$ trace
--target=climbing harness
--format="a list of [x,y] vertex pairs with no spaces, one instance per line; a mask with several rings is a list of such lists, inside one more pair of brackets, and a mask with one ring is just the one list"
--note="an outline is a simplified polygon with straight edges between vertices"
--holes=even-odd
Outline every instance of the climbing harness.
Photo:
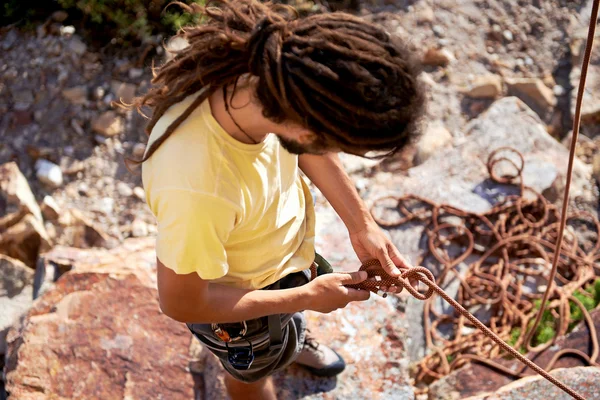
[[[419,266],[403,270],[400,278],[394,278],[385,273],[378,260],[372,260],[363,264],[360,269],[366,271],[370,279],[350,287],[379,292],[381,287],[396,287],[401,290],[405,289],[418,300],[427,300],[435,293],[446,301],[484,335],[512,356],[576,399],[585,400],[581,395],[555,378],[542,368],[505,342],[459,303],[436,284],[433,274],[429,269]],[[531,246],[545,247],[554,248],[554,256],[547,286],[540,304],[535,321],[532,326],[522,326],[530,331],[525,336],[524,342],[527,346],[543,317],[546,305],[551,294],[558,289],[553,285],[561,259],[562,242],[567,221],[567,212],[577,140],[580,126],[582,102],[595,33],[600,0],[594,0],[591,15],[577,98],[564,197],[558,230],[555,236],[556,244],[541,240]],[[536,201],[541,205],[542,216],[535,222],[526,216],[523,210],[527,205],[523,198],[512,199],[498,206],[498,211],[508,208],[507,203],[517,210],[514,219],[520,219],[524,227],[506,233],[514,235],[502,239],[501,246],[508,242],[532,238],[525,231],[529,228],[540,228],[547,220],[552,207],[539,194]],[[488,166],[492,179],[502,183],[513,183],[515,179],[520,178],[524,163],[520,153],[521,166],[506,157],[493,158],[498,152],[508,150],[504,148],[496,151],[490,155]],[[436,225],[434,234],[445,229],[454,229],[469,238],[469,248],[461,256],[454,260],[442,260],[433,248],[434,235],[430,235],[429,247],[433,255],[446,266],[442,273],[443,277],[451,269],[466,259],[473,249],[474,241],[472,233],[463,226],[446,223]],[[421,198],[407,196],[398,200],[398,208],[405,218],[393,225],[397,225],[412,219],[423,219],[422,213],[416,213],[404,207],[403,202],[410,198],[422,203],[431,205],[431,213],[436,214],[441,207]],[[593,322],[582,303],[572,296],[571,298],[584,314],[592,335],[593,356],[589,357],[575,350],[569,350],[594,364],[598,354],[598,342]],[[488,281],[479,285],[478,291],[490,290],[503,285],[492,275],[479,271],[479,281]],[[501,161],[507,161],[517,169],[517,174],[509,177],[496,175],[494,165]],[[410,284],[411,279],[421,282],[428,288],[425,293],[421,293]],[[462,285],[471,297],[486,301],[461,280]],[[465,217],[474,215],[444,205],[445,210],[451,210],[453,214]],[[568,310],[568,303],[562,297],[563,305],[561,309],[561,318]],[[488,250],[482,259],[498,251],[499,245]],[[497,363],[496,368],[510,374],[515,374],[509,369]],[[548,370],[563,353],[559,351],[548,365]],[[600,229],[597,230],[598,237],[596,247],[592,250],[597,251],[600,244]],[[521,195],[527,189],[521,180]],[[509,259],[505,249],[502,249],[504,260]],[[429,316],[425,314],[425,323],[427,328]],[[574,258],[582,259],[581,254],[577,253]],[[570,249],[577,248],[576,244],[570,244]],[[560,332],[566,331],[566,327],[562,326]],[[448,365],[442,353],[440,357]],[[560,274],[557,278],[565,283]],[[437,214],[432,217],[437,223]],[[384,227],[386,222],[378,220]],[[478,226],[478,233],[484,227]],[[545,265],[550,260],[543,260]],[[490,225],[489,220],[482,219]],[[596,220],[596,228],[600,228]],[[563,311],[566,303],[567,311]],[[534,263],[534,259],[527,262]]]

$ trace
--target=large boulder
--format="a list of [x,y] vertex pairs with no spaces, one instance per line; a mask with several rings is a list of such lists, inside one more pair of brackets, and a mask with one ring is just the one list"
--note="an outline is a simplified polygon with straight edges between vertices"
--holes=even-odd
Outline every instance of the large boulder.
[[184,325],[175,322],[161,313],[155,288],[152,281],[144,278],[144,273],[138,275],[131,273],[135,268],[143,272],[147,259],[142,248],[137,254],[134,245],[117,252],[89,254],[87,269],[81,257],[74,271],[66,273],[58,280],[53,288],[42,295],[27,314],[9,333],[5,372],[7,392],[16,399],[78,399],[91,398],[114,399],[144,399],[151,398],[194,399],[195,380],[188,370],[188,352],[191,336]]
[[160,312],[155,290],[144,285],[132,275],[121,279],[112,278],[104,274],[66,274],[54,289],[43,296],[18,326],[9,332],[6,371],[6,390],[13,397],[21,399],[39,399],[51,397],[58,399],[93,398],[116,399],[168,398],[173,399],[189,399],[194,397],[194,378],[186,371],[190,335],[184,325],[174,323]]

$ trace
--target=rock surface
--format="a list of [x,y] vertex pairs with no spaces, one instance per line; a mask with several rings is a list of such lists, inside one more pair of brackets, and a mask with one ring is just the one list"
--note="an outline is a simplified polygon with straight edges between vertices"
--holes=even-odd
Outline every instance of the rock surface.
[[[521,380],[516,381],[509,377],[483,365],[475,363],[466,366],[433,383],[429,389],[429,400],[445,400],[449,393],[456,393],[462,398],[468,396],[475,396],[487,392],[494,392],[507,385],[518,384]],[[574,330],[565,336],[557,339],[555,344],[537,355],[534,361],[544,369],[560,349],[574,349],[588,355],[592,346],[589,329],[585,323],[580,323]],[[579,357],[567,354],[557,360],[553,368],[571,368],[587,366]],[[500,358],[494,360],[513,370],[520,369],[521,364],[515,361],[508,361]],[[600,332],[600,310],[596,310],[590,313],[595,326],[596,332]],[[537,374],[533,371],[526,369],[524,374],[536,376]],[[528,357],[532,359],[534,355],[529,353]]]
[[[65,399],[88,398],[117,399],[143,399],[147,398],[194,399],[194,379],[188,370],[188,350],[191,338],[186,326],[173,321],[160,312],[156,290],[149,281],[143,282],[134,275],[126,272],[122,267],[134,268],[140,254],[130,249],[120,249],[131,258],[124,260],[114,255],[97,254],[89,266],[91,271],[104,269],[107,273],[95,272],[69,273],[62,276],[53,288],[40,298],[22,321],[9,332],[6,371],[6,389],[12,397],[25,400],[47,398]],[[116,273],[109,273],[110,267]]]
[[[465,400],[513,400],[517,399],[540,400],[570,400],[572,397],[543,378],[538,376],[532,377],[522,379],[504,387],[492,394],[486,394],[478,396],[466,398]],[[578,367],[574,368],[560,369],[551,372],[553,376],[575,390],[587,400],[595,400],[600,399],[600,394],[598,391],[597,383],[600,379],[600,368],[596,367]]]

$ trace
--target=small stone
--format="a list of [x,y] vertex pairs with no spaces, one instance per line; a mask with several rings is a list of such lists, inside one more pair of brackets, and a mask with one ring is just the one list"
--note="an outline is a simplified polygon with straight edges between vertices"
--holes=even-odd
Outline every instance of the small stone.
[[426,5],[424,5],[424,7],[419,11],[418,12],[416,18],[418,22],[423,23],[430,23],[434,21],[435,17],[434,11],[433,10],[430,6]]
[[123,182],[119,182],[117,185],[117,190],[120,195],[124,197],[129,197],[133,194],[133,190],[127,184]]
[[101,145],[106,145],[108,140],[105,136],[99,135],[95,135],[94,138],[95,142]]
[[44,217],[44,219],[48,220],[53,221],[58,219],[60,214],[60,208],[52,196],[46,195],[43,200],[41,207],[41,211]]
[[416,165],[421,164],[431,157],[438,150],[449,146],[453,140],[452,136],[442,123],[439,121],[428,126],[428,127],[417,143],[416,147],[415,160]]
[[60,10],[52,13],[51,17],[53,21],[60,23],[64,22],[68,17],[68,13],[62,10]]
[[125,103],[130,104],[135,96],[136,86],[132,84],[113,80],[111,83],[111,89],[113,93],[117,100],[123,101]]
[[514,37],[513,38],[513,34],[510,30],[506,30],[503,32],[503,36],[506,41],[511,42],[513,41]]
[[423,57],[423,64],[431,66],[446,66],[454,59],[454,55],[450,51],[443,49],[430,48]]
[[82,105],[86,103],[87,99],[88,90],[86,86],[79,86],[71,88],[65,89],[62,91],[62,95],[73,104]]
[[443,36],[444,34],[444,29],[442,26],[438,25],[434,25],[432,28],[432,30],[436,36]]
[[502,92],[502,79],[500,76],[491,74],[483,76],[477,78],[474,82],[471,89],[466,95],[473,98],[479,98],[490,99],[498,97]]
[[78,184],[77,190],[79,195],[83,196],[87,196],[90,189],[88,184],[84,182],[82,182]]
[[60,28],[60,32],[61,36],[69,37],[75,33],[75,29],[74,26],[61,26]]
[[70,50],[79,56],[82,56],[87,51],[87,47],[85,43],[83,43],[81,39],[77,36],[73,36],[70,41],[68,47]]
[[566,92],[565,88],[563,86],[559,85],[555,85],[553,88],[553,92],[556,97],[561,96],[565,94]]
[[112,214],[112,213],[114,209],[114,205],[115,201],[111,198],[105,197],[100,200],[97,205],[96,209],[102,213],[107,215]]
[[92,127],[93,131],[98,133],[106,137],[114,136],[119,134],[123,131],[124,127],[124,123],[122,118],[117,115],[115,111],[107,111],[95,119],[92,123]]
[[95,88],[93,92],[94,99],[99,100],[101,100],[105,95],[105,90],[103,87],[99,86]]
[[135,79],[140,78],[143,74],[144,73],[143,69],[137,68],[131,68],[128,73],[130,79]]
[[556,106],[556,98],[552,90],[545,85],[540,79],[534,78],[518,78],[516,79],[507,79],[507,83],[509,92],[521,98],[527,103],[527,101],[531,101],[544,110]]
[[133,148],[133,156],[139,159],[143,157],[145,153],[146,149],[146,145],[142,143],[137,143]]
[[133,222],[132,225],[132,236],[135,237],[143,237],[148,236],[148,228],[146,223],[137,217]]
[[47,160],[43,159],[38,159],[35,165],[36,175],[38,179],[44,184],[52,188],[57,188],[61,186],[63,182],[63,177],[62,172],[59,166]]
[[145,193],[144,189],[141,187],[135,187],[133,190],[134,195],[140,200],[144,201],[146,200]]
[[83,136],[84,134],[83,127],[82,129],[81,123],[74,119],[72,119],[70,123],[70,124],[73,129],[78,135]]

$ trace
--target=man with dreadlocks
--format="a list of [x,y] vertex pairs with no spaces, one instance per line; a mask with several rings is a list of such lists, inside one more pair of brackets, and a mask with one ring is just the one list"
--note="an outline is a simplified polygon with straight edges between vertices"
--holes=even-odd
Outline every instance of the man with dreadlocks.
[[[289,7],[250,0],[218,0],[204,7],[180,5],[191,12],[203,12],[204,24],[184,29],[179,35],[189,43],[159,69],[147,94],[134,102],[135,107],[149,106],[154,111],[146,132],[151,134],[141,170],[148,203],[158,222],[157,252],[158,286],[162,312],[185,324],[206,347],[219,357],[226,371],[226,386],[232,399],[275,399],[275,390],[268,376],[295,361],[319,376],[333,376],[344,370],[344,361],[336,352],[307,335],[302,309],[326,313],[369,297],[369,292],[345,287],[366,280],[366,272],[323,274],[329,265],[314,250],[315,220],[312,197],[298,169],[319,188],[347,226],[351,242],[359,260],[378,259],[389,274],[396,277],[405,266],[397,249],[374,222],[335,153],[340,151],[362,156],[371,151],[392,153],[402,148],[414,137],[425,98],[417,82],[417,67],[404,45],[379,27],[343,12],[299,17]],[[309,271],[318,266],[319,277],[314,278]]]

